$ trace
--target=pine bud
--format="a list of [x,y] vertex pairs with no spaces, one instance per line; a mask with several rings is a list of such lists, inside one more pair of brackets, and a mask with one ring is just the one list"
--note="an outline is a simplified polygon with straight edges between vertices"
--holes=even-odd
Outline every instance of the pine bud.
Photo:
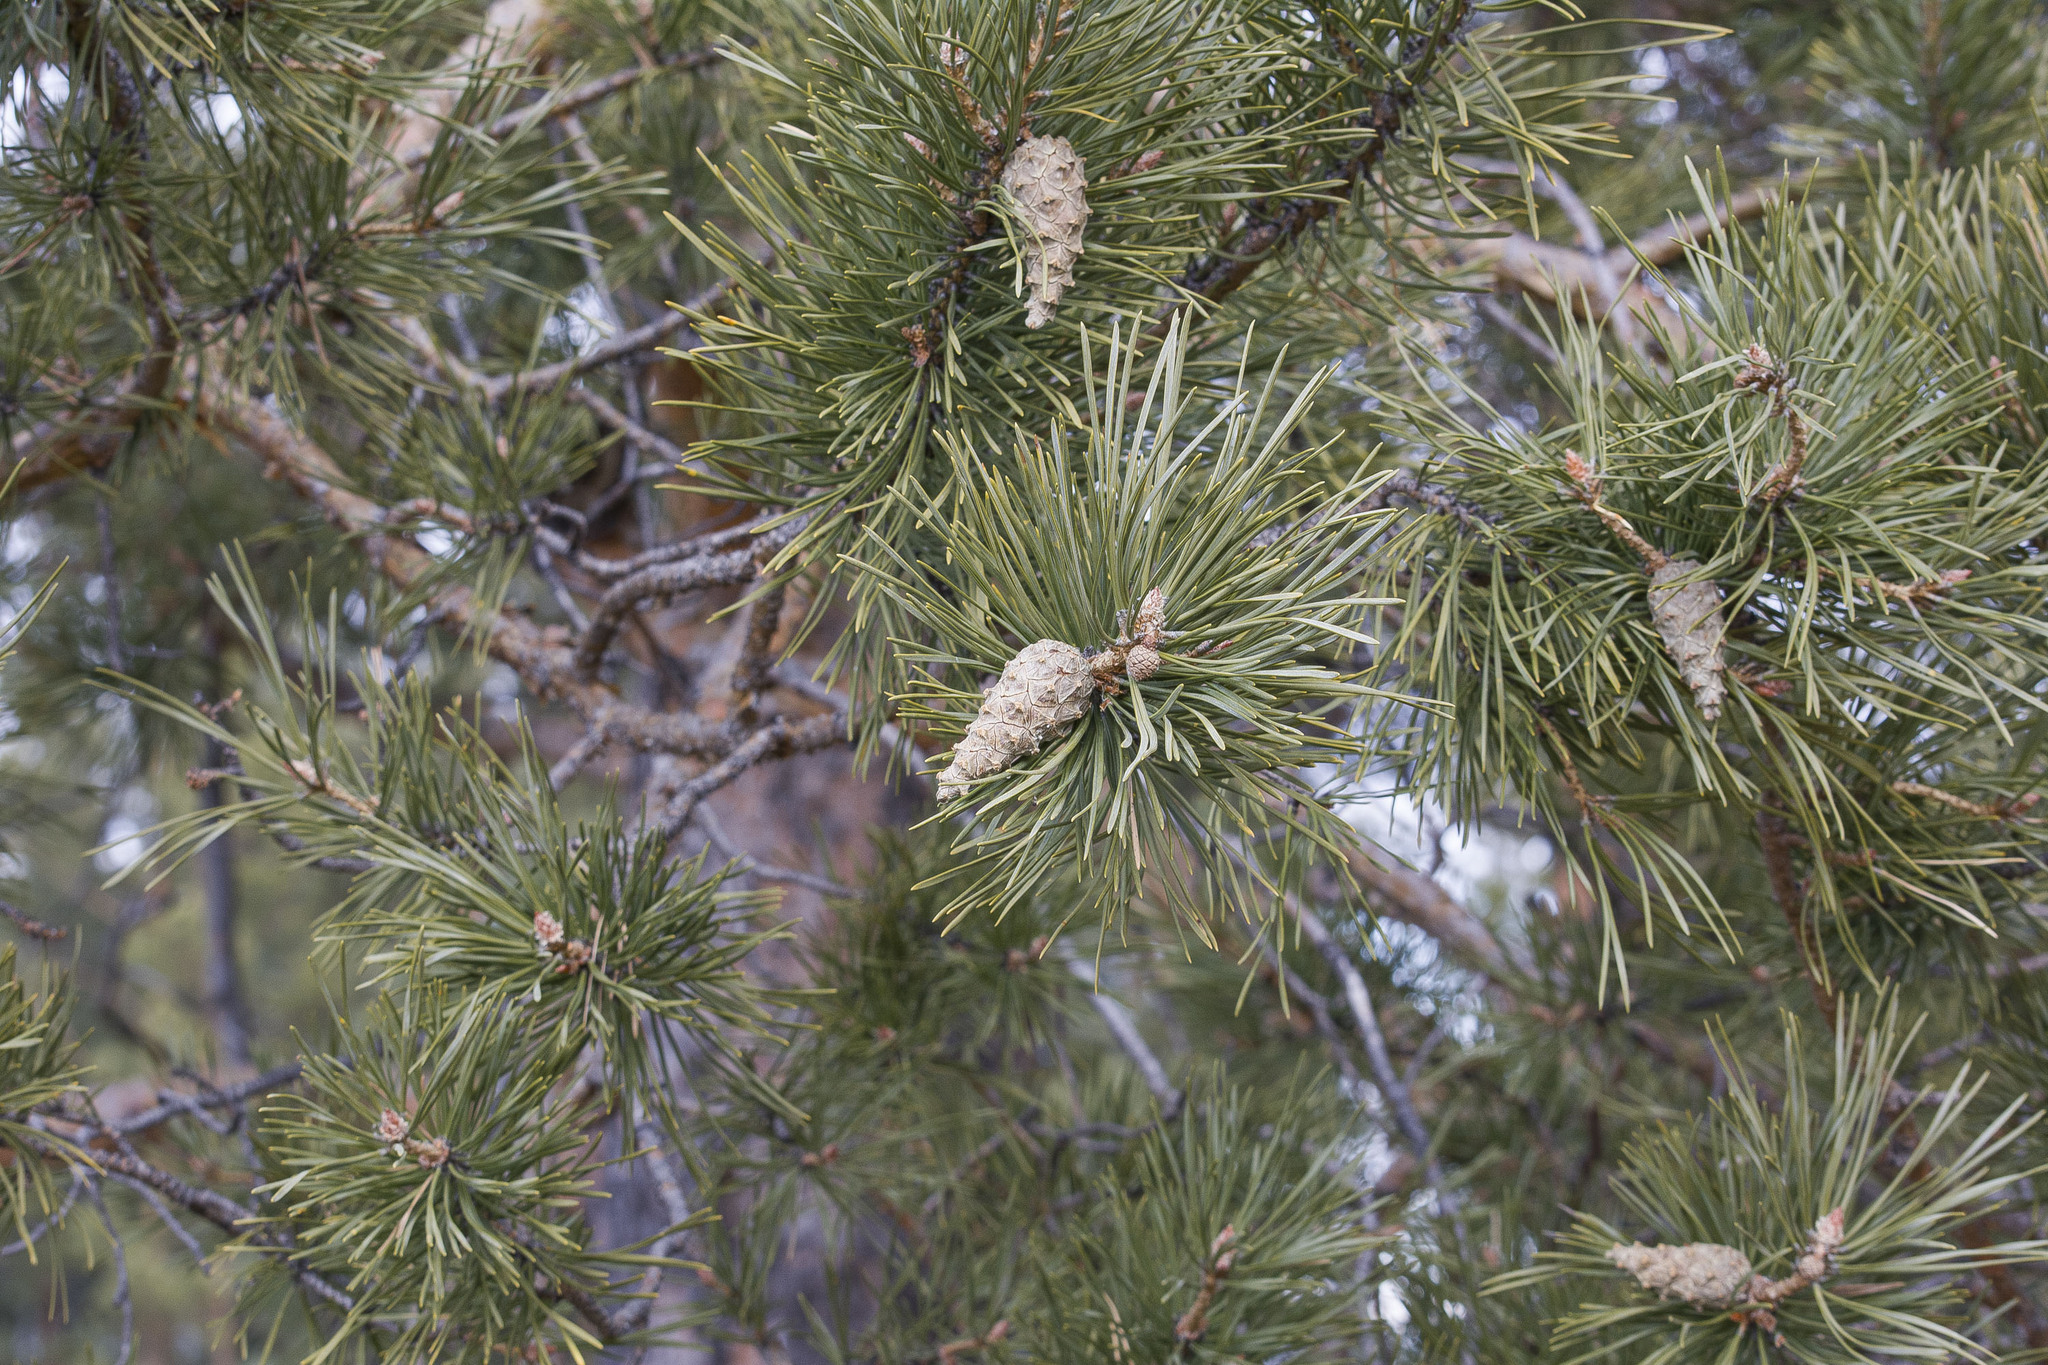
[[534,917],[534,933],[538,946],[543,953],[551,953],[559,950],[564,938],[564,931],[559,921],[550,913],[543,910],[536,913]]
[[1745,1296],[1753,1270],[1747,1257],[1734,1247],[1709,1243],[1691,1243],[1675,1246],[1632,1244],[1615,1244],[1606,1254],[1608,1260],[1637,1279],[1644,1288],[1655,1291],[1662,1299],[1677,1299],[1695,1307],[1714,1309],[1729,1307]]
[[408,1120],[400,1113],[390,1108],[386,1108],[381,1111],[374,1133],[379,1145],[394,1147],[403,1142],[409,1130]]
[[1025,254],[1029,299],[1026,326],[1035,330],[1049,322],[1066,288],[1074,282],[1074,265],[1084,250],[1082,230],[1091,213],[1085,197],[1085,164],[1065,138],[1037,136],[1022,143],[1009,157],[1000,182],[1017,202],[1026,237]]
[[407,1151],[414,1156],[419,1166],[424,1169],[432,1169],[445,1165],[451,1154],[450,1144],[442,1136],[411,1142],[406,1145]]
[[1845,1211],[1839,1207],[1817,1220],[1810,1234],[1806,1251],[1797,1262],[1795,1268],[1798,1275],[1816,1283],[1833,1274],[1835,1256],[1845,1238]]
[[1724,675],[1722,600],[1718,585],[1703,577],[1682,584],[1677,581],[1698,573],[1702,565],[1692,560],[1669,560],[1652,571],[1649,601],[1652,619],[1666,648],[1693,694],[1699,711],[1709,722],[1718,718],[1726,693]]
[[1130,648],[1125,658],[1126,675],[1132,682],[1142,682],[1153,676],[1160,665],[1161,660],[1158,650],[1146,644],[1137,644]]
[[977,718],[957,748],[952,762],[939,778],[938,792],[941,802],[966,794],[969,782],[1004,771],[1020,758],[1036,752],[1046,740],[1062,735],[1087,712],[1097,685],[1079,648],[1058,641],[1041,640],[1024,648],[1007,664],[999,681],[985,695]]

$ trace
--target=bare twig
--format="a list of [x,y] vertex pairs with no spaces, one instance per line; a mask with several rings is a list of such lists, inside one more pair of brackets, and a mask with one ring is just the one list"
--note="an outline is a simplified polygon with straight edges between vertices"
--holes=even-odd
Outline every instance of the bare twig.
[[723,857],[738,865],[739,872],[759,879],[802,886],[833,898],[846,899],[856,895],[854,891],[828,877],[766,863],[740,848],[732,841],[708,806],[700,804],[693,817],[711,846]]
[[205,1251],[194,1236],[179,1220],[160,1195],[147,1185],[126,1176],[115,1175],[110,1177],[132,1190],[150,1206],[164,1226],[191,1256],[202,1274],[210,1274]]
[[[575,385],[563,390],[564,396],[589,410],[601,425],[621,433],[624,438],[645,452],[658,456],[673,466],[682,464],[687,456],[681,447],[634,421],[597,393],[581,385]],[[636,477],[642,478],[655,476],[646,472],[636,471]],[[622,479],[622,489],[630,486]]]
[[[566,119],[586,107],[628,89],[653,76],[679,71],[694,71],[713,65],[725,57],[724,51],[709,47],[656,58],[652,63],[637,65],[585,83],[558,95],[502,116],[481,130],[463,130],[459,136],[477,137],[492,143],[500,143],[537,121]],[[430,143],[407,152],[398,163],[408,172],[419,170],[433,154],[434,144]]]
[[1507,978],[1513,966],[1528,975],[1531,964],[1511,963],[1499,941],[1481,919],[1461,905],[1429,876],[1375,856],[1373,852],[1361,847],[1350,854],[1346,863],[1353,877],[1373,895],[1375,912],[1425,931],[1464,966],[1498,982]]
[[107,1207],[98,1183],[89,1183],[88,1191],[105,1227],[112,1251],[115,1272],[114,1303],[121,1315],[121,1339],[114,1365],[127,1365],[132,1358],[134,1341],[134,1311],[124,1243]]
[[778,716],[732,747],[722,759],[677,788],[652,824],[673,841],[690,822],[701,802],[760,762],[825,747],[840,741],[836,718],[820,717],[793,724]]
[[1308,985],[1286,962],[1275,936],[1262,936],[1260,946],[1282,981],[1285,1000],[1299,998],[1309,1009],[1313,1023],[1344,1080],[1355,1082],[1359,1077],[1356,1067],[1335,1023],[1328,999]]
[[302,1063],[294,1062],[275,1067],[248,1080],[193,1096],[164,1096],[160,1104],[101,1127],[85,1127],[80,1135],[87,1139],[105,1135],[128,1136],[146,1131],[182,1114],[196,1114],[206,1110],[238,1106],[252,1098],[266,1095],[298,1079],[302,1072]]
[[[224,1056],[233,1063],[246,1066],[251,1060],[252,1012],[243,988],[236,947],[238,901],[232,831],[225,831],[206,845],[199,855],[205,930],[204,998],[207,1016]],[[226,803],[225,780],[207,783],[199,793],[202,807],[218,812]],[[226,756],[216,741],[208,740],[204,761],[209,768],[219,765]]]
[[1831,1030],[1835,1027],[1838,1001],[1836,992],[1832,989],[1818,928],[1805,913],[1805,894],[1793,861],[1794,839],[1785,818],[1773,810],[1760,809],[1755,817],[1755,828],[1770,888],[1797,946],[1818,1007]]
[[669,315],[630,331],[622,332],[573,358],[558,363],[481,380],[478,387],[490,400],[500,400],[515,392],[551,390],[564,381],[634,355],[650,352],[691,327],[690,313],[701,313],[719,305],[732,290],[733,280],[721,280],[671,308]]
[[1134,1064],[1147,1087],[1160,1105],[1162,1121],[1168,1122],[1179,1116],[1185,1104],[1186,1094],[1172,1083],[1164,1066],[1143,1037],[1130,1010],[1113,996],[1103,991],[1095,971],[1076,956],[1066,938],[1059,938],[1052,946],[1071,974],[1089,986],[1090,1001],[1115,1042]]
[[74,1165],[72,1183],[59,1207],[41,1222],[29,1229],[21,1239],[0,1246],[0,1259],[29,1250],[52,1228],[60,1226],[75,1204],[78,1196],[86,1187],[88,1178],[85,1168]]
[[1362,1040],[1375,1083],[1393,1113],[1398,1130],[1418,1161],[1429,1169],[1433,1184],[1440,1181],[1427,1127],[1415,1109],[1411,1093],[1394,1068],[1365,981],[1348,954],[1314,910],[1290,895],[1285,902],[1305,938],[1322,954],[1340,980],[1356,1028]]
[[9,902],[0,901],[0,913],[15,924],[18,929],[31,937],[47,942],[59,941],[67,937],[69,930],[50,925],[27,914]]

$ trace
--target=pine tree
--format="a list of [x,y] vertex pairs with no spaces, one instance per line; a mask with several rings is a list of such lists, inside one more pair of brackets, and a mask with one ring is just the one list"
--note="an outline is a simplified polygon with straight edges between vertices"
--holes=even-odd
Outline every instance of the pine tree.
[[301,1361],[1432,1361],[2033,1359],[2048,1349],[2043,1203],[2048,937],[2039,840],[2048,460],[2048,14],[1976,0],[1810,7],[1483,5],[1467,0],[347,0],[22,0],[0,17],[0,569],[8,578],[0,636],[0,892],[0,1308],[29,1358],[194,1359],[207,1348]]

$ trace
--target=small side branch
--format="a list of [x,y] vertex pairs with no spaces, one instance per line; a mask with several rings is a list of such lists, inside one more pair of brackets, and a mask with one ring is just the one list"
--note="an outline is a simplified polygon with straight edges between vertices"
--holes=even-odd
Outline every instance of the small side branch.
[[1053,948],[1071,974],[1088,986],[1090,1002],[1115,1042],[1136,1067],[1145,1084],[1160,1105],[1162,1120],[1169,1122],[1178,1117],[1185,1105],[1185,1093],[1173,1084],[1164,1066],[1143,1037],[1130,1010],[1117,999],[1101,990],[1095,972],[1075,955],[1067,941],[1057,939]]
[[1314,911],[1292,895],[1285,901],[1303,935],[1322,955],[1338,977],[1357,1030],[1363,1042],[1374,1081],[1392,1111],[1398,1131],[1416,1159],[1432,1172],[1433,1183],[1438,1179],[1429,1131],[1415,1108],[1410,1091],[1394,1067],[1366,983],[1348,953]]

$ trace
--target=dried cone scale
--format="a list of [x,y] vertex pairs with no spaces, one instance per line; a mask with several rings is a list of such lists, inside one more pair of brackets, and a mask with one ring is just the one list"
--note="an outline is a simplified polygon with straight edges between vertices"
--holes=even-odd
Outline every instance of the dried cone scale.
[[1083,230],[1091,212],[1085,197],[1085,164],[1064,137],[1034,137],[1022,143],[1009,157],[1000,182],[1017,202],[1024,235],[1028,293],[1027,327],[1037,330],[1049,322],[1066,288],[1074,282],[1074,266],[1083,251]]
[[1065,732],[1089,711],[1097,686],[1082,650],[1059,641],[1041,640],[1021,650],[1006,666],[999,680],[985,695],[978,714],[937,783],[941,802],[964,795],[972,781],[998,773]]
[[1726,693],[1722,640],[1724,627],[1721,592],[1711,579],[1696,577],[1690,582],[1680,581],[1699,573],[1702,565],[1692,560],[1668,560],[1652,571],[1649,599],[1652,618],[1662,640],[1691,691],[1701,715],[1710,722],[1718,718]]

